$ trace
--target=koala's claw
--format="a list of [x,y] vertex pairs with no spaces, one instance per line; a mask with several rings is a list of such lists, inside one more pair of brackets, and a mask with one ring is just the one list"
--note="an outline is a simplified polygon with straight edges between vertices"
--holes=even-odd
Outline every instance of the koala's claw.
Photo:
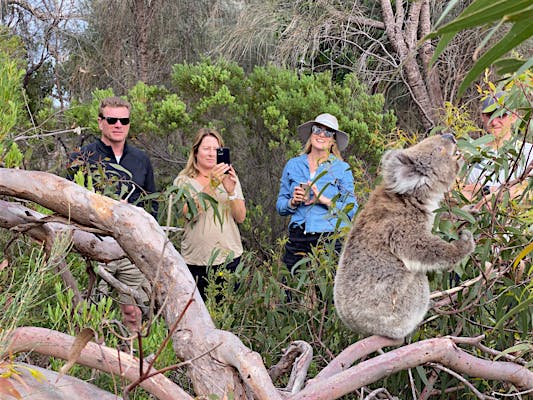
[[467,242],[473,241],[473,234],[468,230],[462,230],[459,235],[460,239],[460,240],[465,241],[469,241]]
[[459,234],[459,239],[461,244],[459,246],[465,250],[466,254],[470,254],[474,249],[475,248],[475,244],[474,239],[472,233],[468,230],[462,230]]
[[460,207],[462,208],[460,209],[471,214],[474,216],[475,216],[481,213],[478,207],[478,204],[471,204]]

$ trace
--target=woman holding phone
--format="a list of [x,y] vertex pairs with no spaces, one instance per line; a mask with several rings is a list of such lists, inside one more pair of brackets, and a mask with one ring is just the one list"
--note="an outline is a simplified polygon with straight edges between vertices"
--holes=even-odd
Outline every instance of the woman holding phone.
[[[299,137],[305,144],[302,154],[289,160],[285,166],[281,177],[280,188],[276,205],[278,213],[283,216],[291,216],[289,227],[289,239],[285,246],[283,261],[291,271],[294,265],[310,252],[312,246],[316,246],[321,238],[326,239],[337,229],[346,225],[346,221],[339,221],[338,212],[345,211],[351,220],[358,206],[354,193],[354,179],[349,165],[343,161],[340,151],[346,148],[349,138],[346,133],[338,129],[338,122],[335,116],[326,113],[319,115],[313,120],[300,125],[297,129]],[[336,240],[335,247],[340,254],[341,242]],[[344,208],[351,203],[352,207]]]
[[[207,269],[209,265],[216,270],[222,266],[233,272],[239,263],[243,250],[238,224],[242,223],[246,216],[246,208],[241,186],[237,175],[232,165],[225,162],[217,162],[217,150],[224,146],[222,137],[216,130],[208,128],[200,128],[193,142],[186,166],[179,174],[174,181],[174,185],[181,187],[186,187],[195,199],[198,211],[197,215],[186,222],[181,245],[181,253],[193,276],[197,281],[198,290],[204,299],[207,285]],[[199,201],[198,196],[202,191],[217,200],[217,213],[209,202]],[[188,214],[187,204],[184,208],[184,215]]]

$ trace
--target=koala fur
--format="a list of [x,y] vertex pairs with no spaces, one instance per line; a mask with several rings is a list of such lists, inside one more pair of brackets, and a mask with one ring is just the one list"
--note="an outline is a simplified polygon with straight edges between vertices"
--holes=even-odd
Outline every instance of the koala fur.
[[455,138],[450,134],[431,136],[408,149],[387,151],[384,155],[381,164],[383,181],[371,194],[369,200],[358,215],[344,245],[335,279],[334,301],[337,312],[343,322],[352,330],[365,335],[380,335],[396,339],[403,338],[415,330],[424,317],[429,307],[429,287],[426,272],[448,269],[470,254],[475,249],[471,232],[465,230],[461,231],[459,240],[448,242],[431,233],[434,220],[434,211],[453,183],[462,163],[456,152]]

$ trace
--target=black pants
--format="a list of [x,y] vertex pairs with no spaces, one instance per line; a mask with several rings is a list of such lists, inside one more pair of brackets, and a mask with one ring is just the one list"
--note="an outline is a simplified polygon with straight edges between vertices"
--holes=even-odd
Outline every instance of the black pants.
[[[286,265],[289,270],[292,270],[293,266],[305,256],[311,252],[311,247],[316,247],[320,239],[326,239],[333,234],[329,232],[313,233],[306,233],[304,227],[294,226],[289,228],[289,239],[285,246],[285,251],[282,260]],[[335,250],[340,254],[342,247],[340,240],[335,240]]]
[[[207,287],[208,283],[208,273],[207,271],[208,267],[204,265],[191,265],[187,264],[188,268],[193,276],[193,279],[197,281],[197,287],[201,295],[204,300],[206,299],[205,295],[205,291]],[[241,257],[239,256],[231,261],[231,262],[225,265],[225,268],[229,271],[233,273],[236,269],[240,262]],[[214,265],[210,267],[214,269],[216,275],[216,271],[221,268],[224,264]]]

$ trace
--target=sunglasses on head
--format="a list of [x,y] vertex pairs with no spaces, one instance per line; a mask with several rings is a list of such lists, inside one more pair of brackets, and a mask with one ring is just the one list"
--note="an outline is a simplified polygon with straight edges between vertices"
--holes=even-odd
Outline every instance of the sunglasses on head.
[[327,138],[335,137],[335,131],[329,130],[321,126],[315,125],[313,125],[311,130],[312,134],[316,135],[320,135],[320,133],[324,133],[324,136]]
[[130,118],[128,117],[124,118],[110,117],[105,117],[101,115],[99,117],[104,120],[110,125],[113,125],[117,123],[117,121],[121,121],[119,122],[123,125],[129,125],[130,121]]

